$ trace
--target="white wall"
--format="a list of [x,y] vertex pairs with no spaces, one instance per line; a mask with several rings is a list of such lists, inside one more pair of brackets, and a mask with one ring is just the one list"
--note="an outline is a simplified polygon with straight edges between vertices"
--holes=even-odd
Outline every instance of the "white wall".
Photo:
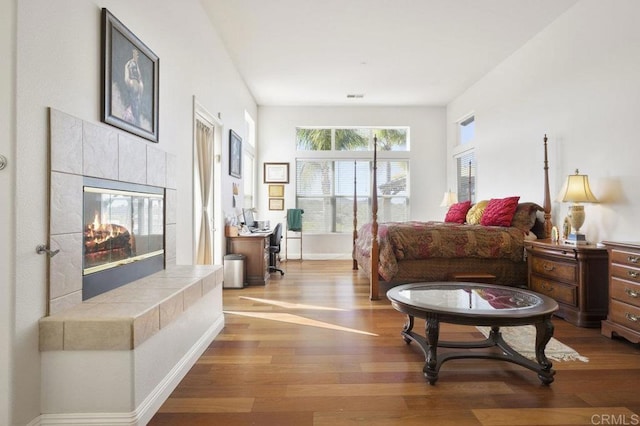
[[[447,110],[448,146],[450,151],[455,141],[455,120],[471,110],[475,112],[477,129],[478,199],[516,194],[527,200],[543,202],[543,161],[542,137],[547,132],[549,139],[551,198],[555,199],[569,174],[578,168],[589,177],[593,192],[602,203],[585,206],[586,222],[582,229],[590,241],[613,240],[637,240],[640,236],[637,229],[637,217],[640,205],[639,169],[637,164],[640,153],[637,125],[640,108],[640,27],[637,22],[640,12],[640,2],[633,0],[617,0],[613,2],[582,0],[448,106]],[[555,202],[552,207],[554,224],[561,223],[567,213],[568,204]]]
[[[126,0],[32,0],[17,3],[17,70],[16,165],[16,241],[12,249],[15,255],[15,313],[14,337],[9,346],[13,347],[12,424],[25,424],[39,415],[40,357],[38,349],[38,319],[45,315],[46,295],[46,258],[35,254],[35,246],[48,241],[48,135],[47,108],[52,107],[87,121],[100,122],[100,9],[105,6],[160,57],[160,116],[158,148],[176,155],[178,164],[177,263],[190,263],[192,259],[192,130],[193,96],[214,115],[220,114],[226,128],[233,128],[243,134],[245,109],[255,116],[257,109],[254,101],[236,70],[198,0],[141,0],[133,2]],[[222,173],[223,203],[231,204],[231,184],[228,174]],[[227,170],[228,146],[225,131],[221,168]],[[0,93],[5,94],[8,90],[3,86]]]
[[[279,222],[285,223],[285,212],[268,211],[268,186],[262,183],[262,166],[264,162],[290,162],[290,183],[285,186],[285,209],[295,208],[295,169],[296,151],[295,130],[296,126],[409,126],[411,139],[410,170],[411,209],[410,216],[411,220],[441,220],[445,213],[439,206],[445,187],[445,130],[445,107],[286,107],[260,106],[258,118],[258,164],[259,168],[258,207],[260,218],[270,220],[272,224]],[[351,258],[352,235],[348,234],[304,236],[303,247],[303,255],[307,258]],[[298,253],[292,242],[292,259]]]
[[14,206],[14,191],[15,159],[13,154],[15,143],[15,94],[14,90],[15,76],[15,20],[16,0],[0,2],[0,65],[0,154],[7,158],[8,164],[4,170],[0,170],[0,219],[4,229],[0,244],[0,293],[0,371],[4,372],[0,376],[0,424],[10,425],[10,409],[13,402],[10,393],[11,381],[12,361],[11,347],[13,324],[13,306],[11,302],[14,298],[15,284],[13,279],[14,263],[15,257],[13,247],[15,223]]

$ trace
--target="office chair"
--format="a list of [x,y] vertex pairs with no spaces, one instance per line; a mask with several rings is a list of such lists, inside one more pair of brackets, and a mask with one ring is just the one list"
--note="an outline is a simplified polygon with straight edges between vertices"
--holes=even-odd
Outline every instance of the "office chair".
[[277,257],[280,252],[281,247],[282,231],[282,227],[281,223],[278,223],[270,237],[269,250],[269,272],[280,272],[281,276],[284,275],[284,271],[277,267]]

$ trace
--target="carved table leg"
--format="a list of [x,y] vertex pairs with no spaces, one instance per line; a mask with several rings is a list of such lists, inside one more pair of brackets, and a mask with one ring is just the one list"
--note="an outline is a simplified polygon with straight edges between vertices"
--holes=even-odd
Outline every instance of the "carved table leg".
[[404,333],[409,333],[413,329],[414,323],[414,317],[411,315],[406,315],[407,319],[403,327],[403,336],[404,341],[408,344],[411,343],[411,339],[408,338]]
[[439,320],[437,317],[427,316],[425,326],[425,331],[427,346],[426,362],[423,370],[424,374],[431,385],[434,385],[438,378],[437,348],[439,337]]
[[544,352],[547,344],[553,336],[554,327],[549,317],[542,322],[536,323],[536,336],[535,351],[537,362],[541,366],[541,370],[538,375],[543,384],[547,385],[553,382],[554,380],[553,376],[555,372],[551,371],[552,366],[552,362],[548,360]]

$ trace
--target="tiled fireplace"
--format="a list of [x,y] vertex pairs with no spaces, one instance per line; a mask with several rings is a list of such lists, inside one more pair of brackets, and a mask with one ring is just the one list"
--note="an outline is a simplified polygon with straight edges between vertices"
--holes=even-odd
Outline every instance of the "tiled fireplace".
[[50,113],[51,160],[50,217],[50,249],[61,251],[50,259],[49,298],[49,313],[54,314],[110,289],[130,282],[175,263],[176,204],[175,157],[159,149],[156,145],[104,125],[87,122],[51,108]]
[[83,283],[82,300],[88,299],[163,269],[164,265],[164,188],[98,179],[85,178],[83,189]]
[[[51,138],[50,249],[59,253],[49,259],[49,314],[39,320],[39,345],[41,357],[41,420],[47,424],[112,424],[119,422],[145,425],[223,328],[222,293],[222,265],[176,265],[176,159],[162,151],[156,145],[101,124],[90,123],[52,109],[50,113]],[[103,281],[122,281],[122,285],[90,298],[84,278],[105,272],[114,274]],[[149,260],[162,270],[138,278],[128,276],[127,267],[142,264]]]

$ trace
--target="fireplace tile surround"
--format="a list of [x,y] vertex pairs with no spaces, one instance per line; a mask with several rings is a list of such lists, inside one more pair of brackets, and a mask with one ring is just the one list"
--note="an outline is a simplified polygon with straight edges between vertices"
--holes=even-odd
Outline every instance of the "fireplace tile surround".
[[[156,145],[104,125],[85,121],[50,108],[50,248],[61,252],[49,259],[49,314],[39,320],[39,345],[41,361],[41,419],[48,424],[85,424],[88,418],[92,424],[146,423],[224,327],[222,300],[223,265],[176,265],[177,165],[175,157],[159,149]],[[165,269],[86,300],[82,301],[82,282],[84,227],[82,216],[82,187],[87,177],[109,179],[165,188]]]
[[176,158],[145,141],[105,125],[88,122],[55,109],[50,108],[50,146],[51,164],[50,187],[50,249],[55,250],[60,249],[58,255],[49,259],[49,315],[55,314],[82,303],[82,243],[83,239],[82,190],[84,177],[92,177],[165,188],[165,259],[167,267],[176,263],[176,210],[177,202],[176,179]]

